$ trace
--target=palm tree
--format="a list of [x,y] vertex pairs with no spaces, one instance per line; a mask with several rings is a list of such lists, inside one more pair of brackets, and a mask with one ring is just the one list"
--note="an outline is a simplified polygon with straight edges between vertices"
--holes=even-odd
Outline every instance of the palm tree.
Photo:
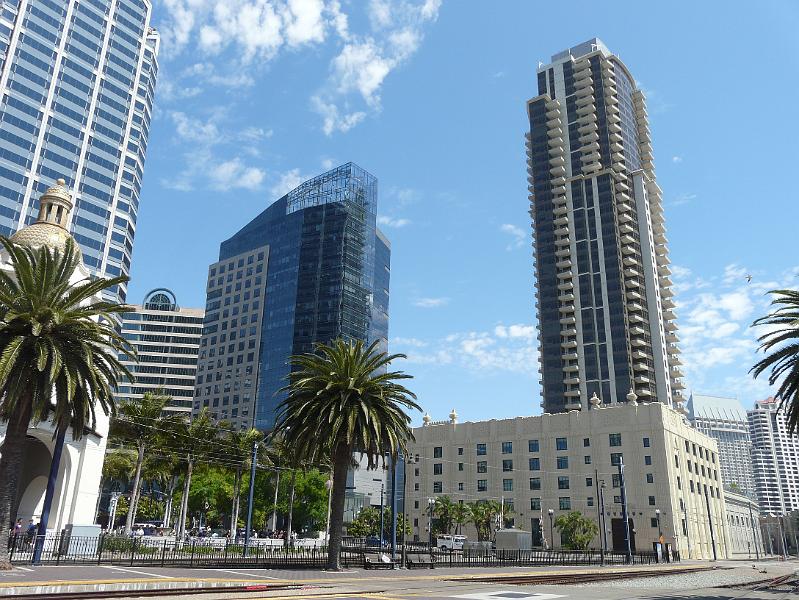
[[[120,376],[132,377],[118,359],[120,353],[133,354],[132,347],[114,330],[112,315],[130,310],[123,304],[97,299],[101,292],[127,281],[127,277],[85,279],[72,283],[72,278],[80,262],[80,252],[72,241],[68,241],[63,251],[53,250],[45,246],[35,249],[14,244],[6,238],[0,238],[0,242],[8,253],[11,265],[11,271],[0,271],[0,421],[7,422],[6,435],[0,453],[0,548],[7,548],[12,506],[16,497],[27,430],[30,425],[52,419],[56,437],[71,429],[72,439],[80,439],[87,429],[95,427],[97,407],[107,415],[115,412],[114,393]],[[4,552],[0,552],[0,569],[10,569],[10,563]]]
[[164,415],[164,411],[171,397],[166,395],[156,393],[146,392],[140,400],[130,400],[123,403],[119,406],[117,418],[112,422],[111,435],[121,442],[133,445],[137,453],[136,463],[130,495],[130,507],[126,518],[125,533],[130,534],[136,515],[142,482],[142,469],[144,465],[146,451],[152,448],[177,419],[182,417],[175,415]]
[[180,511],[176,528],[176,540],[182,541],[185,533],[185,525],[188,512],[188,502],[193,468],[197,461],[214,454],[218,456],[222,454],[219,448],[220,443],[218,439],[220,427],[212,418],[207,408],[203,408],[199,414],[190,421],[182,420],[174,424],[171,429],[171,433],[175,438],[185,469]]
[[333,479],[328,566],[332,570],[341,570],[340,560],[346,481],[353,454],[358,451],[367,457],[368,468],[376,469],[387,453],[396,460],[398,453],[405,452],[408,439],[413,439],[409,418],[404,409],[421,410],[415,401],[415,395],[396,381],[412,378],[401,372],[387,370],[391,362],[405,355],[389,355],[377,349],[377,341],[366,347],[362,341],[351,342],[339,339],[329,345],[317,344],[317,354],[307,354],[291,357],[292,371],[289,376],[288,396],[279,406],[275,427],[276,431],[291,431],[286,441],[298,461],[315,462],[319,459],[329,458],[333,466]]
[[485,541],[490,540],[493,536],[493,525],[501,510],[500,504],[494,500],[487,500],[468,504],[471,515],[471,520],[477,530],[478,537],[478,541]]
[[228,462],[235,464],[230,533],[232,541],[236,539],[238,526],[238,518],[240,510],[240,502],[241,486],[244,470],[251,466],[253,444],[259,442],[263,439],[263,435],[255,429],[241,430],[229,429],[226,433],[225,441],[228,447],[226,451]]
[[451,497],[444,495],[435,498],[435,502],[433,506],[433,512],[438,518],[444,533],[450,535],[452,531],[454,523],[454,516],[453,511],[456,504],[452,502]]
[[470,522],[470,514],[469,505],[459,502],[453,506],[452,515],[453,521],[456,526],[456,534],[462,534],[464,525]]
[[799,428],[799,291],[783,289],[769,292],[775,296],[770,305],[779,307],[769,314],[754,321],[753,326],[769,326],[771,330],[757,338],[760,343],[759,349],[766,353],[774,351],[755,364],[750,370],[756,378],[767,369],[771,370],[768,381],[771,386],[780,383],[775,397],[780,400],[779,410],[785,410],[789,432],[793,435]]

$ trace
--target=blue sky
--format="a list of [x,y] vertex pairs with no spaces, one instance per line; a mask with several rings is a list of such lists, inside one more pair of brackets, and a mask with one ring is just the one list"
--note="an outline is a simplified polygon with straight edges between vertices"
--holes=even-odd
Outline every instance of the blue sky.
[[741,3],[540,2],[264,0],[157,0],[153,24],[162,32],[159,78],[137,232],[129,300],[138,303],[150,288],[173,288],[182,306],[203,306],[206,266],[216,259],[219,244],[288,189],[331,166],[351,160],[378,176],[380,225],[392,242],[390,349],[410,355],[401,366],[417,378],[411,383],[423,407],[438,421],[454,407],[464,421],[540,413],[532,261],[524,144],[526,100],[535,95],[535,69],[555,53],[596,35],[624,60],[647,95],[658,181],[664,192],[667,229],[674,271],[687,387],[698,392],[739,397],[746,405],[769,394],[767,386],[746,375],[754,359],[754,333],[747,325],[766,309],[765,290],[799,283],[797,192],[786,175],[796,170],[798,123],[794,115],[799,83],[799,5],[787,2]]

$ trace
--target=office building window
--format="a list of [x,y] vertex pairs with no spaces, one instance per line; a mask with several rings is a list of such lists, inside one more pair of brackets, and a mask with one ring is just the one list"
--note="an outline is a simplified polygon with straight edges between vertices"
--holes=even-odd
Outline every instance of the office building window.
[[442,475],[443,473],[443,464],[441,463],[436,463],[432,466],[434,467],[433,472],[434,475]]
[[584,464],[589,465],[592,463],[592,460],[590,455],[585,455],[584,458]]
[[513,446],[511,441],[505,441],[507,442],[502,442],[502,452],[503,454],[507,454],[512,453],[513,450]]
[[560,438],[556,438],[556,450],[567,450],[568,448],[567,438],[558,437]]
[[535,439],[537,440],[529,440],[528,443],[528,451],[531,452],[539,452],[539,440]]
[[464,483],[460,482],[458,484],[458,491],[464,491]]
[[436,458],[442,458],[443,454],[443,447],[434,447],[433,457]]
[[567,476],[559,476],[558,479],[558,489],[569,489],[569,477]]
[[477,480],[477,491],[479,492],[483,492],[487,491],[487,480]]
[[614,473],[613,475],[612,473],[612,487],[617,488],[621,487],[621,478],[619,474],[618,473]]
[[530,478],[529,482],[530,486],[530,490],[540,490],[541,488],[541,480],[538,476],[534,478]]
[[586,447],[590,447],[590,438],[584,438],[583,441],[583,446]]
[[458,463],[458,471],[463,471],[464,469],[464,463]]
[[568,469],[569,464],[568,461],[568,457],[563,456],[565,457],[557,457],[556,461],[557,469]]
[[443,489],[443,484],[441,481],[437,481],[433,483],[433,493],[442,493]]
[[613,433],[609,435],[609,445],[612,447],[617,447],[622,445],[622,439],[620,433]]
[[477,464],[477,473],[487,473],[487,462],[485,461],[478,461]]
[[593,478],[591,477],[586,477],[585,479],[586,487],[592,487],[593,485]]
[[530,458],[529,461],[529,470],[533,471],[537,471],[540,470],[540,459],[536,457],[537,458]]
[[587,497],[587,506],[589,507],[593,507],[594,505],[594,498],[592,497]]
[[530,509],[536,511],[540,511],[541,509],[541,499],[539,498],[531,498]]
[[648,465],[652,465],[652,459],[651,455],[645,455],[644,460],[645,458],[645,465],[650,466]]
[[458,454],[459,456],[463,455],[464,449],[463,447],[459,447],[458,450]]
[[658,527],[658,519],[655,517],[650,519],[650,525],[653,529],[657,529]]
[[559,500],[559,509],[562,510],[571,510],[571,502],[570,497],[560,497]]
[[617,466],[621,464],[622,464],[622,453],[611,453],[610,458],[611,456],[611,463],[613,466]]
[[513,460],[511,459],[506,459],[502,461],[502,468],[503,472],[508,472],[513,471]]
[[648,437],[644,437],[643,440],[643,447],[648,448],[650,447],[650,438]]
[[655,506],[656,504],[656,500],[655,496],[650,496],[649,495],[648,500],[650,506]]
[[486,455],[487,454],[486,449],[486,444],[482,443],[482,444],[478,443],[476,446],[476,452],[478,456]]
[[646,480],[648,484],[650,484],[654,483],[653,473],[647,473],[646,476]]
[[513,479],[503,479],[503,491],[508,492],[513,491]]

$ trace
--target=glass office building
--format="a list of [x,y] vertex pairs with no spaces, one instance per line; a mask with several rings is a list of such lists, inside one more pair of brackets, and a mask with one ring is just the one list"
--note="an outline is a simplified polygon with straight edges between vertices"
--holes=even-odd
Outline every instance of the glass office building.
[[[94,273],[115,276],[129,272],[157,71],[158,34],[149,26],[152,7],[150,0],[3,0],[0,4],[0,234],[9,235],[34,221],[38,212],[38,197],[57,179],[64,178],[68,187],[75,191],[76,206],[68,227],[83,251],[84,264]],[[117,294],[124,300],[126,291],[122,285]]]
[[135,360],[125,354],[120,354],[120,360],[134,376],[134,381],[121,383],[115,398],[119,401],[140,399],[145,393],[165,394],[172,398],[167,407],[168,412],[191,414],[197,365],[197,358],[203,327],[204,310],[195,308],[184,308],[178,305],[175,295],[170,289],[159,288],[148,292],[141,305],[132,305],[133,311],[121,315],[121,333],[136,350],[137,356]]
[[270,428],[274,421],[276,407],[284,397],[279,391],[287,382],[289,355],[313,351],[314,344],[339,338],[378,341],[387,349],[390,260],[390,244],[376,226],[377,178],[350,162],[310,179],[278,200],[220,246],[219,261],[209,266],[205,326],[201,343],[194,406],[195,411],[207,406],[218,419],[228,420],[242,427]]
[[596,38],[553,56],[552,62],[537,69],[538,96],[527,102],[530,127],[527,140],[530,205],[533,222],[541,379],[544,411],[552,413],[590,408],[593,395],[606,405],[625,401],[631,391],[641,401],[658,401],[682,408],[680,360],[661,193],[656,181],[644,96],[627,67]]

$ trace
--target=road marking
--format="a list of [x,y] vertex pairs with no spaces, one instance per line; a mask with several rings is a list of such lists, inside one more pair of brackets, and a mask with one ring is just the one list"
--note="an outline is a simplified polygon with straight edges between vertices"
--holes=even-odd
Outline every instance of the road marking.
[[213,569],[216,571],[220,572],[246,576],[250,577],[254,577],[273,580],[277,580],[280,578],[244,572],[240,571],[220,569]]
[[[175,577],[164,575],[151,573],[128,568],[126,568],[115,566],[101,566],[104,568],[120,572],[132,573],[136,574],[145,575],[151,577],[166,579],[172,579]],[[92,583],[91,581],[87,581],[88,585]]]
[[16,569],[28,572],[33,572],[34,570],[34,569],[23,567],[18,566]]
[[497,591],[477,593],[453,596],[453,597],[468,600],[499,600],[504,599],[529,600],[552,600],[567,597],[563,595],[543,593],[529,593],[517,591],[497,590]]

